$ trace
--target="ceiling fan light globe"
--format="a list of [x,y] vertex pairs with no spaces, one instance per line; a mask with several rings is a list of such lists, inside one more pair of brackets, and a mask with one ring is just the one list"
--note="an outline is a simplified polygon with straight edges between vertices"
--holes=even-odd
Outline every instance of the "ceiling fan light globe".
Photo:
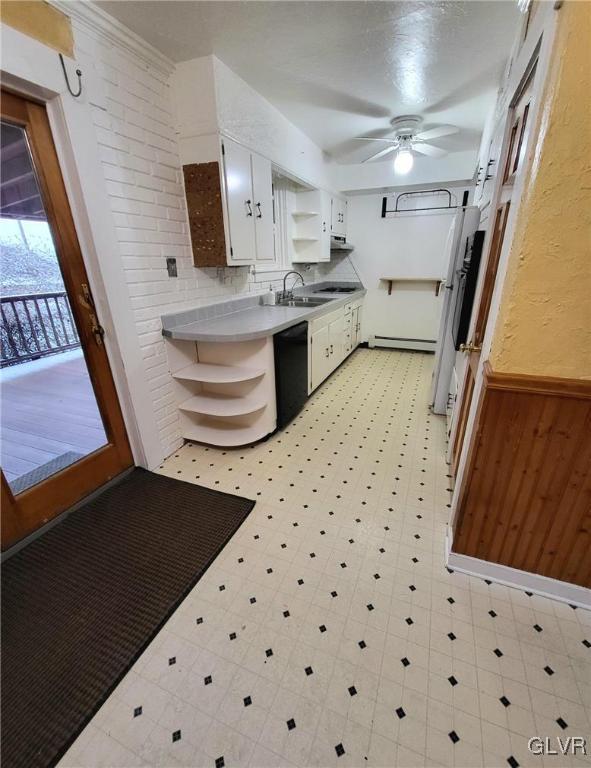
[[399,151],[398,151],[394,160],[394,170],[396,174],[403,175],[407,174],[412,169],[414,162],[413,156],[409,150],[404,149]]

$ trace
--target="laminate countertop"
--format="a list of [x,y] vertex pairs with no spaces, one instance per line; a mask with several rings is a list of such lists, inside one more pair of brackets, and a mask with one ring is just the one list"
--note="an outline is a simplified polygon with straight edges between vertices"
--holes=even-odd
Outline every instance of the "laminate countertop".
[[[217,342],[227,342],[246,341],[271,336],[303,321],[307,321],[332,311],[364,296],[366,291],[360,284],[353,293],[318,293],[316,286],[311,286],[308,290],[295,292],[295,298],[322,296],[331,300],[323,304],[309,308],[275,305],[253,304],[251,298],[249,304],[243,299],[244,306],[240,308],[241,300],[227,302],[229,311],[223,314],[223,303],[215,306],[216,316],[190,320],[191,310],[173,315],[163,316],[163,337],[179,340]],[[260,297],[255,298],[260,302]],[[210,308],[199,308],[203,310]]]

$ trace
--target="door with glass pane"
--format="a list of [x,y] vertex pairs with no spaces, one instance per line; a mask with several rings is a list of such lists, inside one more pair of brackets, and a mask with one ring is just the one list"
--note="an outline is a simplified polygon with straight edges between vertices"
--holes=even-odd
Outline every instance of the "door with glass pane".
[[105,349],[103,332],[93,301],[44,106],[2,90],[0,160],[0,464],[2,471],[2,549],[43,525],[132,464],[132,456]]

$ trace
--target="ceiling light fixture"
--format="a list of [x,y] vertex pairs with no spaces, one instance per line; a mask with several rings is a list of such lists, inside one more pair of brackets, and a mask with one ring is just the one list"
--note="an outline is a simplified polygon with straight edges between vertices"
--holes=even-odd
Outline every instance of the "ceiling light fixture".
[[396,154],[394,161],[394,169],[395,173],[403,175],[408,173],[412,169],[414,161],[412,154],[409,149],[400,149]]

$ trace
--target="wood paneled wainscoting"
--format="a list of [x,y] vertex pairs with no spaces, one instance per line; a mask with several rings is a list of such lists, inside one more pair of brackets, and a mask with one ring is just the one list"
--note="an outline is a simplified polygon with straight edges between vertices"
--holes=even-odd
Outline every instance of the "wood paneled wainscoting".
[[494,372],[487,361],[484,367],[483,385],[478,406],[476,425],[470,444],[464,483],[460,493],[452,547],[452,552],[507,566],[585,587],[591,587],[591,381]]

